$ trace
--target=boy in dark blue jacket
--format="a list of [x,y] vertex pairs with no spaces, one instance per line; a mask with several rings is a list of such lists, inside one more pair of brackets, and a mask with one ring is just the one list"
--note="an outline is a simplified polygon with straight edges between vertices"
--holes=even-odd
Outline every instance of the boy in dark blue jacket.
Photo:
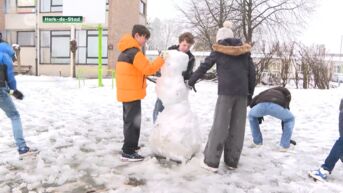
[[27,146],[23,135],[23,131],[20,116],[12,100],[9,95],[9,89],[14,92],[12,94],[16,99],[22,100],[24,96],[18,89],[17,91],[15,76],[14,78],[13,64],[12,60],[14,57],[14,52],[11,46],[7,43],[3,41],[0,41],[0,107],[6,114],[11,120],[14,138],[19,152],[20,159],[27,156],[36,154],[39,151],[31,149]]

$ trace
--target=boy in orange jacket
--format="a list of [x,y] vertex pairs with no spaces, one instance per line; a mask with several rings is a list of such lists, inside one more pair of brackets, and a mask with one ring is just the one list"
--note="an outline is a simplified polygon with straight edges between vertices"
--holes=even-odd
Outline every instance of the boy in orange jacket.
[[159,70],[164,63],[164,59],[159,55],[151,64],[142,51],[142,48],[151,35],[149,31],[144,25],[134,25],[132,31],[131,35],[126,35],[121,38],[118,45],[118,48],[121,52],[118,58],[116,66],[116,79],[117,97],[118,101],[123,103],[124,138],[124,143],[122,149],[122,154],[121,159],[124,161],[141,161],[145,158],[136,152],[139,149],[138,144],[140,134],[141,116],[141,101],[146,95],[146,76],[154,74]]

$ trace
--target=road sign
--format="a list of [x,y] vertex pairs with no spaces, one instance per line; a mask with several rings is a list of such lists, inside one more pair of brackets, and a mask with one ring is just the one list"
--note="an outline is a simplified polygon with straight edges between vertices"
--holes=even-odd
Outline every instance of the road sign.
[[83,21],[83,16],[43,16],[43,23],[82,23]]

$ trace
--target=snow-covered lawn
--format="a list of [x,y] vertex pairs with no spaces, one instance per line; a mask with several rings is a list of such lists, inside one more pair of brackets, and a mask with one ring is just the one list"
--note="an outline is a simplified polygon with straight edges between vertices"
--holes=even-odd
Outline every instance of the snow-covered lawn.
[[[276,192],[343,192],[343,185],[342,180],[343,172],[342,163],[338,162],[334,171],[330,177],[328,183],[317,183],[307,177],[307,170],[318,168],[326,157],[334,142],[338,137],[338,106],[343,93],[343,87],[329,90],[303,90],[291,89],[292,95],[291,110],[295,115],[296,121],[293,138],[298,143],[291,151],[284,153],[278,152],[278,145],[281,135],[280,121],[267,116],[262,126],[264,145],[259,148],[251,148],[251,132],[247,121],[245,143],[238,170],[227,170],[222,162],[218,174],[210,173],[200,168],[199,164],[202,157],[201,152],[187,164],[179,165],[162,162],[150,157],[139,163],[124,163],[119,160],[123,137],[122,130],[122,104],[116,101],[115,91],[111,85],[111,80],[104,80],[105,88],[96,88],[97,80],[86,80],[84,85],[78,89],[78,81],[68,78],[17,76],[18,88],[24,93],[25,97],[23,101],[14,100],[22,118],[25,135],[29,145],[37,148],[41,151],[37,158],[19,161],[15,146],[13,141],[10,121],[2,111],[0,115],[0,193],[21,192],[44,192],[83,193],[92,191],[101,192],[144,192],[169,193],[196,192],[200,193],[209,192],[217,193],[228,192],[238,193],[243,192],[255,193]],[[199,117],[203,148],[212,124],[214,108],[217,96],[216,83],[203,81],[196,85],[198,92],[189,94],[192,109]],[[152,112],[156,97],[153,83],[149,83],[148,90],[148,96],[142,101],[142,125],[140,143],[145,145],[141,151],[142,155],[149,155],[150,151],[147,143],[152,127]],[[255,94],[267,88],[257,87]]]

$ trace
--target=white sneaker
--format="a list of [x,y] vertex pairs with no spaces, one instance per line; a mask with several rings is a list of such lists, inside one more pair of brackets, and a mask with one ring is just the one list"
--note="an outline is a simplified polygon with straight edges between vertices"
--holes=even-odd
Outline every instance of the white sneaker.
[[238,168],[230,166],[226,165],[225,165],[228,170],[236,170]]
[[202,159],[200,165],[203,169],[207,169],[205,170],[216,173],[218,170],[218,168],[208,166]]
[[281,152],[288,152],[289,148],[280,147],[279,150]]
[[248,147],[253,148],[258,148],[262,147],[262,144],[255,144],[254,142]]

